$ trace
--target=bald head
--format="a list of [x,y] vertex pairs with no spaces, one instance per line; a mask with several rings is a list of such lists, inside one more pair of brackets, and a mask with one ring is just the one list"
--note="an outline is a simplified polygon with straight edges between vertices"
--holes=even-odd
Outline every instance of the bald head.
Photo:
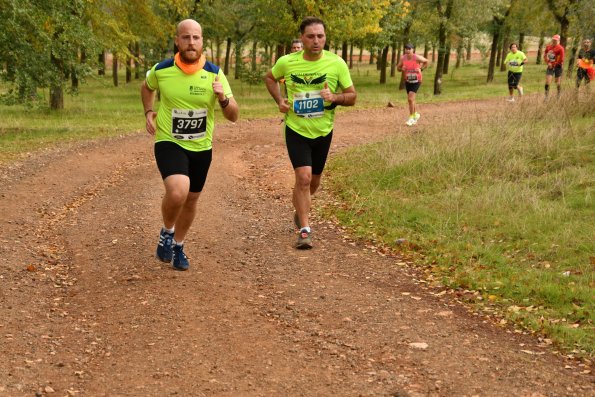
[[182,21],[177,25],[176,34],[176,36],[180,35],[180,32],[185,30],[188,29],[197,29],[201,30],[201,28],[200,24],[196,21],[192,19],[186,19]]

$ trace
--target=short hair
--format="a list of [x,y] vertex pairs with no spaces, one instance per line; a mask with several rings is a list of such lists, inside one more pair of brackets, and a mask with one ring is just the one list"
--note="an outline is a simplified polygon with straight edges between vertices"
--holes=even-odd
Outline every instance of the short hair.
[[517,46],[518,49],[518,46],[516,42],[512,42],[511,44],[510,42],[509,49],[511,49],[513,45]]
[[300,33],[304,35],[305,29],[306,27],[315,24],[321,24],[326,32],[326,26],[322,20],[321,18],[309,16],[303,19],[300,25]]
[[303,44],[301,40],[299,39],[295,39],[292,41],[292,45],[295,44]]

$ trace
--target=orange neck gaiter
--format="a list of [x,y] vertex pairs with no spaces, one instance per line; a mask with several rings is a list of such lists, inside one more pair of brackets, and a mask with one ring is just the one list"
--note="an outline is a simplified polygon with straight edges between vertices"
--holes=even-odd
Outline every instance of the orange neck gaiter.
[[206,62],[206,58],[204,54],[201,54],[201,56],[197,62],[192,64],[188,64],[183,62],[180,57],[179,52],[174,55],[175,64],[185,73],[189,75],[195,73],[203,68]]

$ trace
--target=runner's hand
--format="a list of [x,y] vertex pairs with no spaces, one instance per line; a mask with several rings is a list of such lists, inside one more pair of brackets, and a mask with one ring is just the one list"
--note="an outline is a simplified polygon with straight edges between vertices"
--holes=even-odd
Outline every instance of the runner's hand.
[[155,120],[157,116],[157,112],[151,111],[146,113],[146,131],[151,135],[155,135],[156,129]]
[[278,103],[279,111],[282,113],[286,113],[289,111],[290,107],[288,100],[286,98],[282,98],[282,100]]
[[321,91],[320,94],[324,101],[329,102],[333,102],[336,97],[330,90],[327,82],[324,83],[324,87]]
[[219,101],[224,101],[226,98],[224,94],[223,87],[221,83],[219,81],[219,76],[217,75],[212,85],[213,89],[213,93],[217,96]]

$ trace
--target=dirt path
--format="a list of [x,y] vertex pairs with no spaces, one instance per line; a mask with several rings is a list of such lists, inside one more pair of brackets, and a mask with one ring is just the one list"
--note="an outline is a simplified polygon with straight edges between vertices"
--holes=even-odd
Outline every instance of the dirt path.
[[[186,242],[192,268],[187,272],[176,272],[153,258],[160,219],[161,183],[152,157],[152,141],[141,133],[41,154],[0,171],[1,234],[0,301],[0,396],[401,396],[594,396],[593,377],[582,363],[562,358],[533,338],[496,326],[467,310],[450,295],[426,288],[399,258],[384,257],[356,243],[345,241],[339,227],[320,218],[314,221],[315,249],[305,252],[295,250],[290,197],[292,176],[280,133],[279,120],[242,121],[218,127],[212,168],[199,207],[199,216]],[[404,109],[385,109],[338,114],[333,152],[404,131]],[[445,123],[458,117],[481,117],[501,102],[426,105],[418,129],[431,122]]]

